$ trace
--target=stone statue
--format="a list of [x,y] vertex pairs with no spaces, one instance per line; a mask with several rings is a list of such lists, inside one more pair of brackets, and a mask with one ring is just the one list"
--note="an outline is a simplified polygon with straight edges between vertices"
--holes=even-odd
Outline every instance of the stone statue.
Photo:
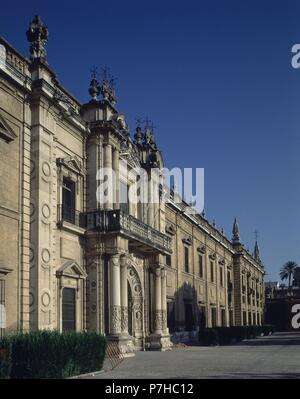
[[33,20],[30,24],[29,28],[26,33],[27,39],[30,43],[30,52],[32,60],[37,59],[41,59],[46,60],[46,51],[45,46],[48,40],[48,29],[42,22],[39,16],[36,15]]

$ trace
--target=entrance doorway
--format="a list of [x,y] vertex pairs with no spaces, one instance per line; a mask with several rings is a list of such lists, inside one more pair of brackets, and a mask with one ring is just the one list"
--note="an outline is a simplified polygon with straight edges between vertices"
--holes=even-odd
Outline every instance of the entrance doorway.
[[62,299],[62,330],[65,331],[69,331],[76,330],[76,300],[75,289],[71,288],[63,288]]

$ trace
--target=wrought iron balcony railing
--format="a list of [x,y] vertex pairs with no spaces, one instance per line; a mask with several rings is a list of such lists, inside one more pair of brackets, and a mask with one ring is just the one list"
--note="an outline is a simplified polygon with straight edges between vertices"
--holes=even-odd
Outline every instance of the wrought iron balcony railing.
[[58,205],[57,214],[57,219],[60,224],[64,221],[82,228],[85,228],[85,218],[83,213],[65,205],[61,204],[62,205]]
[[86,215],[86,225],[88,230],[97,230],[104,233],[115,232],[123,233],[133,239],[141,242],[151,247],[154,247],[166,253],[171,253],[171,239],[164,234],[132,216],[120,210],[98,210],[96,211],[88,212]]

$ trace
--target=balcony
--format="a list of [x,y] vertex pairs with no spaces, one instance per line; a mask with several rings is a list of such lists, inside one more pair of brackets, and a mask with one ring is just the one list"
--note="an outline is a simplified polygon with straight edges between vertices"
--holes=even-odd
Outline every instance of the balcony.
[[66,222],[71,225],[73,225],[80,228],[85,228],[85,218],[83,213],[72,208],[61,204],[57,206],[57,216],[58,224],[61,226]]
[[101,233],[119,233],[125,235],[129,240],[129,244],[133,249],[149,252],[161,252],[165,254],[171,254],[171,239],[164,234],[132,216],[120,210],[98,210],[96,211],[88,212],[86,216],[87,228],[89,230],[99,231]]

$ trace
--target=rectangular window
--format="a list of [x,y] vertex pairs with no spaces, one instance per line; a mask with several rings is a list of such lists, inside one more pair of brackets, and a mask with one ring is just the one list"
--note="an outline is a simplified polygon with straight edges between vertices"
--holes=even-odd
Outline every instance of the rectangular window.
[[210,272],[211,282],[214,282],[214,263],[212,260],[210,263]]
[[233,326],[233,310],[229,310],[229,322],[230,326]]
[[223,269],[221,265],[219,269],[220,273],[220,284],[223,288]]
[[70,223],[75,223],[75,182],[65,177],[63,178],[62,197],[62,219]]
[[127,214],[129,213],[129,209],[128,192],[128,186],[126,182],[120,181],[120,210]]
[[203,256],[201,255],[199,255],[199,274],[200,278],[203,278]]
[[251,312],[248,312],[248,325],[252,325],[252,316]]
[[225,309],[221,309],[221,322],[223,327],[227,326],[226,325],[226,316]]
[[200,329],[204,329],[206,326],[206,307],[204,306],[200,306],[199,311],[199,327]]
[[189,272],[189,251],[188,247],[185,246],[184,249],[184,268],[185,272]]
[[243,321],[242,319],[243,325],[247,325],[246,315],[246,311],[243,311]]
[[166,265],[170,267],[171,267],[171,255],[166,255]]
[[216,327],[217,323],[217,319],[216,314],[217,316],[216,310],[217,312],[216,308],[211,308],[211,321],[212,327]]

